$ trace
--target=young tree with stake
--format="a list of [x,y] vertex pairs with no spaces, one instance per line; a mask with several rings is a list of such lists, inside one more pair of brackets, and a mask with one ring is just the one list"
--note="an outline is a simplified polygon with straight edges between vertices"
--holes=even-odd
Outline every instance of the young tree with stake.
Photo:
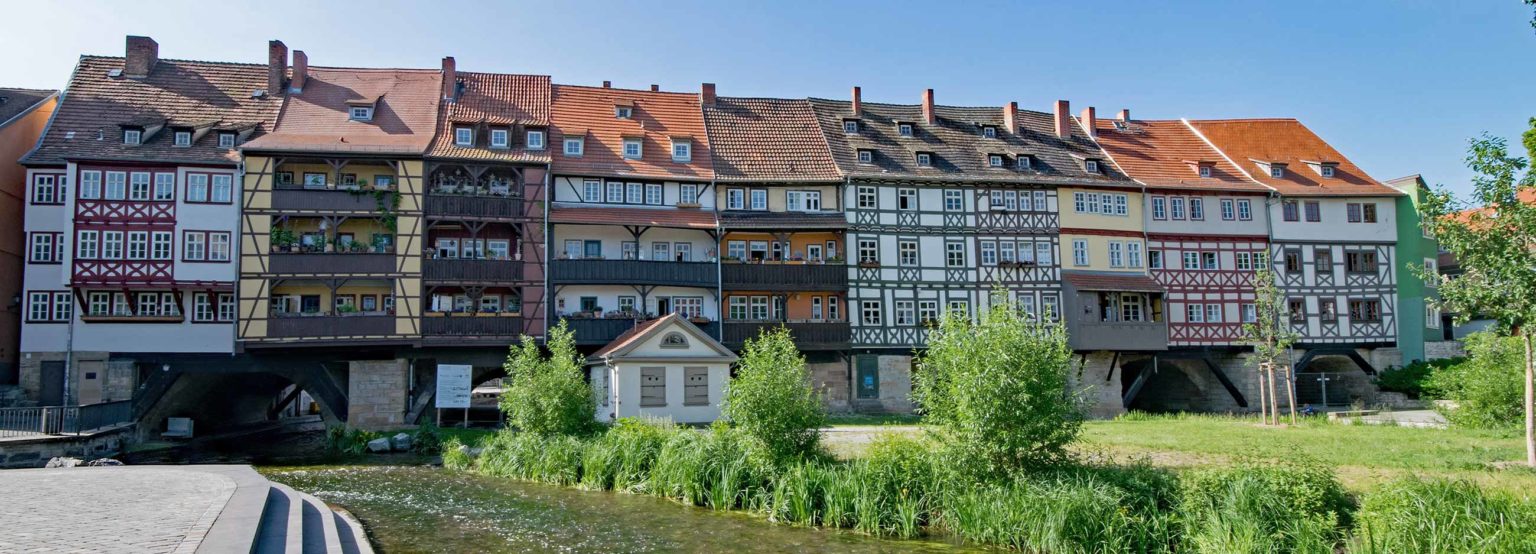
[[1267,268],[1256,271],[1252,277],[1255,290],[1255,322],[1243,324],[1244,340],[1255,348],[1252,361],[1259,372],[1260,382],[1261,410],[1266,424],[1279,424],[1278,402],[1275,397],[1274,368],[1280,366],[1285,368],[1288,393],[1291,399],[1291,411],[1293,423],[1295,414],[1293,385],[1289,376],[1288,355],[1297,338],[1289,326],[1289,313],[1286,300],[1276,284],[1273,273]]

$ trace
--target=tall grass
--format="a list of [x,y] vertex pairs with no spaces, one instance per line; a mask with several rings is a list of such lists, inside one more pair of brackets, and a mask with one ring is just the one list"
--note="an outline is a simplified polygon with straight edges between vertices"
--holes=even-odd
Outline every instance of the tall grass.
[[1352,502],[1332,472],[1316,463],[1269,463],[1245,462],[1230,468],[1196,470],[1183,477],[1180,510],[1185,526],[1185,549],[1190,551],[1227,554],[1262,553],[1331,553],[1340,539],[1353,511]]
[[1379,554],[1405,552],[1514,554],[1536,552],[1536,501],[1516,499],[1504,494],[1485,493],[1469,481],[1407,479],[1389,482],[1365,498],[1359,516],[1360,523],[1351,551],[1361,554]]

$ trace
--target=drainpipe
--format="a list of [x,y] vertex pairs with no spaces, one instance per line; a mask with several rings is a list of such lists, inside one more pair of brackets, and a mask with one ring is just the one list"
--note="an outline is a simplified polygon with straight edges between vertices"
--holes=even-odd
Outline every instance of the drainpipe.
[[72,405],[72,398],[71,389],[69,385],[71,381],[71,375],[73,368],[73,340],[75,328],[76,313],[76,309],[71,309],[70,319],[67,326],[66,353],[63,376],[64,381],[63,386],[62,404],[66,406]]
[[718,191],[716,179],[712,177],[710,184],[710,194],[717,198],[716,205],[714,209],[716,218],[716,234],[714,243],[716,270],[716,284],[717,332],[715,338],[723,343],[724,320],[723,316],[724,311],[721,305],[723,299],[722,254],[720,253],[721,241],[724,237],[724,230],[718,217],[720,209],[718,205]]

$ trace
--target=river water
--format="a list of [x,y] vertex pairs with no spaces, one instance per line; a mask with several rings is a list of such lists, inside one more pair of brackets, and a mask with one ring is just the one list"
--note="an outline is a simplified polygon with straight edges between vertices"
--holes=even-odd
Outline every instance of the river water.
[[262,468],[264,475],[353,512],[364,524],[376,548],[385,553],[430,552],[850,552],[975,552],[984,550],[933,540],[926,541],[881,539],[845,531],[813,529],[771,523],[757,516],[692,507],[650,496],[587,491],[494,478],[424,466],[317,466]]

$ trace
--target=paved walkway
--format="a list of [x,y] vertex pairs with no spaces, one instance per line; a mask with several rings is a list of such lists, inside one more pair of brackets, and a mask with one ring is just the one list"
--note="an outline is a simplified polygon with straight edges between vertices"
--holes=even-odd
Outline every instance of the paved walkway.
[[1435,410],[1406,410],[1402,411],[1381,412],[1373,415],[1363,416],[1358,418],[1363,424],[1394,425],[1407,427],[1444,428],[1448,427],[1448,421]]
[[0,552],[109,552],[114,553],[195,552],[237,489],[237,476],[219,468],[159,466],[8,470],[0,473]]

